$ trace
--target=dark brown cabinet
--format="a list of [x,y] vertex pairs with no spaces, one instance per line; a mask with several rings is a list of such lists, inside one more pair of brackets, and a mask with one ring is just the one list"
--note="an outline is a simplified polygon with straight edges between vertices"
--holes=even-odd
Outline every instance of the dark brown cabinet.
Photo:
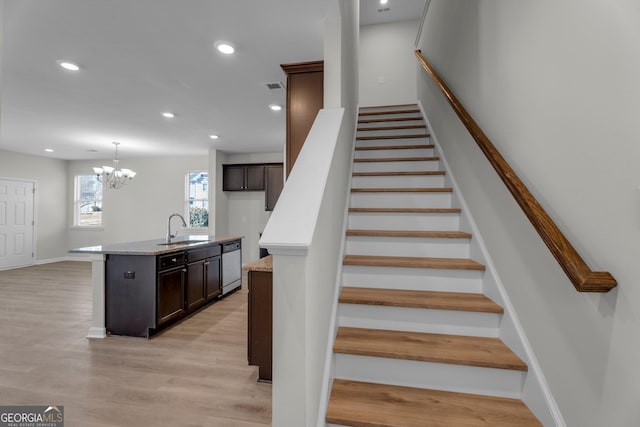
[[142,337],[148,337],[218,298],[222,294],[221,245],[217,243],[156,256],[136,255],[108,255],[106,263],[105,292],[105,314],[106,326],[108,334]]
[[185,302],[187,312],[194,311],[207,302],[221,294],[220,265],[220,259],[221,249],[220,245],[200,249],[196,249],[188,251],[186,256],[187,266],[187,272]]
[[285,64],[280,64],[287,77],[287,98],[286,121],[286,170],[288,176],[306,139],[319,110],[323,108],[323,98],[324,92],[323,61],[308,62]]
[[265,169],[263,164],[243,164],[241,165],[223,165],[223,191],[263,191],[265,188]]
[[196,262],[190,263],[187,266],[187,277],[186,284],[185,305],[187,311],[193,311],[202,305],[206,302],[205,289],[205,278],[204,274],[205,270],[205,260],[201,260]]
[[248,364],[259,366],[259,381],[271,381],[272,377],[272,273],[263,271],[248,271],[248,287],[249,291],[248,302]]
[[263,163],[261,164],[231,164],[223,165],[223,191],[265,191],[265,210],[272,211],[278,199],[284,184],[283,163]]
[[265,204],[265,211],[272,211],[274,208],[284,185],[283,164],[271,164],[265,166],[266,183]]
[[185,282],[187,269],[183,267],[180,267],[158,272],[157,287],[157,322],[158,326],[165,324],[165,323],[180,317],[186,312],[184,303],[185,299]]
[[204,264],[205,288],[205,296],[206,302],[216,298],[221,295],[222,288],[221,273],[221,260],[220,256],[217,256],[206,259]]

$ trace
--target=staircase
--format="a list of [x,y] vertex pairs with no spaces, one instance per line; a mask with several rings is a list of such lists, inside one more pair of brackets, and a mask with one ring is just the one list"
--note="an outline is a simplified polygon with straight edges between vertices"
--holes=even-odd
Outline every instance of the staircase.
[[434,146],[430,144],[428,130],[416,105],[365,108],[360,110],[342,279],[338,310],[338,330],[334,345],[334,376],[326,416],[328,426],[538,426],[542,425],[521,399],[528,369],[527,364],[499,339],[503,308],[483,294],[484,265],[470,256],[472,235],[461,228],[459,204]]

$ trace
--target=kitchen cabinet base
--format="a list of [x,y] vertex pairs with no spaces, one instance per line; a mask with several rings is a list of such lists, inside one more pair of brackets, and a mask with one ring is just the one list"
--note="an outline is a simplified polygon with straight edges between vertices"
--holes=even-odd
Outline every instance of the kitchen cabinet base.
[[259,366],[258,381],[271,382],[272,376],[272,272],[258,271],[248,271],[248,285],[249,289],[248,302],[248,364]]

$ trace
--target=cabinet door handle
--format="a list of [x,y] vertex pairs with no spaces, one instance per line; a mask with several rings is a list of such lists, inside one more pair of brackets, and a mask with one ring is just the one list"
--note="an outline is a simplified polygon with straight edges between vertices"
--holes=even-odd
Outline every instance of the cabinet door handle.
[[209,262],[205,262],[204,265],[207,266],[211,263]]
[[182,272],[186,273],[187,271],[187,269],[182,269]]
[[177,260],[176,258],[172,258],[171,261],[175,263]]

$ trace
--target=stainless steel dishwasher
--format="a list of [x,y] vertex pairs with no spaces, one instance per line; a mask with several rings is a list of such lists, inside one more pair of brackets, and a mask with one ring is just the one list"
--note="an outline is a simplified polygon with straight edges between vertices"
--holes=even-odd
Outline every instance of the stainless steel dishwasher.
[[241,268],[242,262],[241,247],[241,243],[240,239],[235,241],[222,244],[222,296],[236,289],[241,287]]

